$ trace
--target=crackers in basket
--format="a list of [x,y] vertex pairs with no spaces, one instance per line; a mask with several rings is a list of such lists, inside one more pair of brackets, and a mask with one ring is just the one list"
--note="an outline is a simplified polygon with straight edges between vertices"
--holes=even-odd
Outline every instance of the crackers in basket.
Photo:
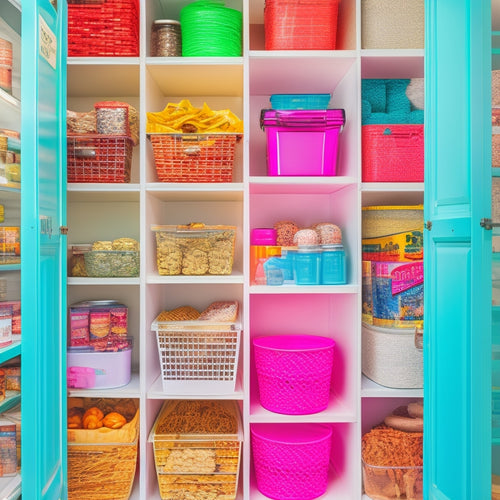
[[239,305],[238,301],[215,301],[200,313],[196,308],[186,305],[175,308],[176,309],[162,311],[157,317],[157,321],[180,321],[201,320],[221,322],[232,322],[236,321],[238,317]]
[[197,320],[200,315],[199,311],[193,307],[189,306],[181,306],[174,309],[161,312],[157,318],[158,321],[180,321]]

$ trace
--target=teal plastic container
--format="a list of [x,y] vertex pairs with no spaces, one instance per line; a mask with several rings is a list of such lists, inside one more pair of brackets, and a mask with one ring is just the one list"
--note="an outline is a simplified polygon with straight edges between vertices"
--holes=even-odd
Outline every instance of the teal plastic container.
[[273,109],[282,110],[327,110],[331,98],[331,94],[273,94],[270,98],[271,106]]
[[321,257],[322,251],[320,247],[315,245],[305,246],[299,247],[294,257],[294,277],[296,285],[319,285],[321,282]]

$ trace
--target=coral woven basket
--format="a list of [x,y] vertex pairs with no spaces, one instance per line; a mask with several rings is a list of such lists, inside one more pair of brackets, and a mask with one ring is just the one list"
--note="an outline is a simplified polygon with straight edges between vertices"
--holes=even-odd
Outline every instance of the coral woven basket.
[[124,56],[139,57],[139,0],[68,0],[68,57]]
[[153,148],[153,152],[158,181],[163,182],[196,183],[208,183],[217,182],[223,183],[232,181],[236,145],[241,136],[237,134],[151,134],[149,138]]
[[259,337],[254,339],[254,353],[261,405],[265,408],[276,413],[295,415],[316,413],[325,409],[329,402],[333,362],[333,354],[335,342],[331,338],[309,335],[281,335],[277,336]]
[[382,125],[362,125],[362,182],[424,182],[424,134],[423,125],[398,124]]
[[264,11],[265,43],[265,50],[335,50],[336,44],[339,0],[303,0],[299,2],[290,0],[266,0]]
[[257,487],[261,493],[270,498],[278,500],[311,500],[325,494],[328,482],[328,474],[331,445],[332,427],[324,424],[254,424],[251,428],[253,461],[255,470]]

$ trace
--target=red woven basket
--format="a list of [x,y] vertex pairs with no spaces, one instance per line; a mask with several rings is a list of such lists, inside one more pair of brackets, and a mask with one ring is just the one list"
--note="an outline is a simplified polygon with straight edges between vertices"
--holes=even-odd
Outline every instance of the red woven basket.
[[111,136],[99,134],[89,134],[85,135],[67,135],[67,181],[71,183],[129,183],[133,148],[133,140],[127,136]]
[[204,183],[215,182],[232,182],[232,178],[235,155],[235,148],[240,136],[236,134],[151,134],[149,138],[152,144],[157,177],[160,182],[177,182],[181,183],[188,182]]
[[72,57],[121,56],[128,56],[137,57],[139,53],[139,7],[138,0],[68,0],[68,56]]
[[424,130],[422,124],[400,124],[380,125],[362,125],[362,182],[424,182]]
[[266,0],[264,10],[265,50],[334,50],[336,46],[336,41],[338,18],[338,8],[339,0]]

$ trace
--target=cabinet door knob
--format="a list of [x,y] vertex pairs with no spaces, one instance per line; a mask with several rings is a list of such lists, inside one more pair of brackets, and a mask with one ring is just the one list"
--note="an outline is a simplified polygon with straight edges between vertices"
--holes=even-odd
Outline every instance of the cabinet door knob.
[[66,226],[60,226],[60,234],[63,235],[67,235],[68,233],[68,227]]

